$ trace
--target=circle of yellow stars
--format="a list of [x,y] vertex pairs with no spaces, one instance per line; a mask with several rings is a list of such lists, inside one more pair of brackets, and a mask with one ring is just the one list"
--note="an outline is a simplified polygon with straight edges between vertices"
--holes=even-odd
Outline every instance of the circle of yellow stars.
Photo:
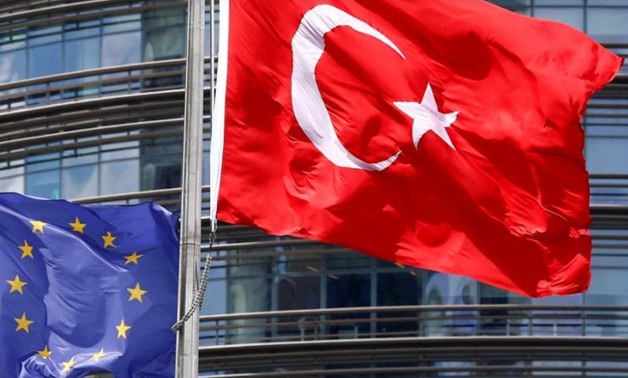
[[[6,281],[10,286],[9,293],[15,293],[20,295],[24,295],[24,287],[29,284],[21,278],[19,274],[16,274],[15,278]],[[28,319],[27,315],[24,311],[19,318],[13,318],[17,325],[15,332],[22,331],[26,333],[30,333],[30,326],[36,321]],[[126,288],[130,295],[128,301],[130,302],[135,300],[143,304],[143,296],[149,292],[141,288],[140,283],[137,283],[133,288]],[[20,259],[23,260],[28,257],[34,260],[33,247],[26,239],[22,245],[18,245],[21,255]],[[127,332],[133,328],[122,319],[120,323],[115,327],[117,331],[117,338],[127,339]],[[82,222],[76,216],[74,222],[68,223],[72,230],[74,232],[84,235],[87,224]],[[103,248],[116,248],[115,237],[109,231],[102,236],[103,244]],[[48,223],[36,220],[30,220],[33,234],[38,233],[44,234],[45,227]],[[145,256],[134,251],[133,253],[124,257],[125,261],[125,265],[132,264],[138,265],[140,258]],[[70,360],[61,362],[62,369],[61,372],[66,373],[72,369],[76,363],[74,356]],[[37,355],[43,359],[49,359],[53,352],[50,350],[48,345],[44,345],[43,349],[36,351]],[[98,352],[93,354],[90,360],[97,362],[107,355],[103,347]]]

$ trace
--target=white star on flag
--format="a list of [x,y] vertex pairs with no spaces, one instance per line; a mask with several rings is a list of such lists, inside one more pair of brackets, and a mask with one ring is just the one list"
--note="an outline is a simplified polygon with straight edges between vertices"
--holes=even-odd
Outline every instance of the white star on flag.
[[421,103],[415,102],[394,102],[394,105],[413,119],[412,132],[412,136],[415,148],[418,148],[419,141],[424,134],[430,130],[434,132],[454,150],[456,150],[450,138],[445,129],[451,125],[457,118],[458,111],[446,114],[439,112],[430,84],[428,83]]

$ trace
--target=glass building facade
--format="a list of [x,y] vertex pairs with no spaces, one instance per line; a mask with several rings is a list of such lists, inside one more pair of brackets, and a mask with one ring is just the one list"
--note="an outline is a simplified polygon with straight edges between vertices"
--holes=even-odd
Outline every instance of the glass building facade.
[[[538,299],[525,298],[468,279],[393,264],[338,247],[305,240],[271,236],[251,228],[222,224],[219,228],[209,286],[202,312],[200,362],[202,374],[236,375],[245,373],[261,377],[321,376],[332,377],[502,376],[507,375],[563,376],[628,376],[628,231],[628,66],[624,66],[618,78],[590,101],[583,123],[586,133],[585,154],[590,174],[594,245],[591,288],[586,294]],[[178,212],[181,176],[186,0],[104,0],[100,1],[6,0],[0,4],[0,191],[14,191],[46,198],[65,198],[87,203],[133,203],[152,199]],[[561,21],[582,30],[620,55],[628,56],[628,0],[499,0],[494,3],[522,14]],[[218,39],[219,6],[216,6],[216,25],[206,25],[206,41]],[[206,42],[207,80],[211,61],[216,54]],[[210,132],[206,133],[204,156],[208,160]],[[209,94],[206,90],[206,115],[209,122]],[[202,177],[208,184],[208,167]]]

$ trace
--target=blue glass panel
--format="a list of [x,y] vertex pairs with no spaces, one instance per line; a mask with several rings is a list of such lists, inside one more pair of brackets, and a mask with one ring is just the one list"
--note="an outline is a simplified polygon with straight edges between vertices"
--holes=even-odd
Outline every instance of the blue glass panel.
[[0,192],[13,192],[24,193],[24,167],[19,167],[15,168],[4,169],[0,170]]
[[[62,72],[62,51],[60,43],[55,43],[51,44],[35,47],[28,48],[28,74],[30,78],[46,76],[57,74]],[[45,65],[41,63],[45,61]]]
[[30,29],[27,34],[28,36],[28,42],[29,46],[33,46],[55,42],[60,42],[62,38],[61,35],[61,26],[54,26],[52,27],[46,27],[42,28]]
[[60,187],[59,170],[51,170],[35,173],[29,173],[26,177],[26,194],[39,197],[46,198],[56,199],[60,198],[59,185]]
[[103,36],[102,41],[102,66],[105,67],[137,63],[141,61],[141,32],[136,32],[107,35]]
[[[590,288],[586,296],[586,301],[587,305],[601,305],[624,306],[628,305],[628,294],[625,289],[628,284],[628,276],[625,269],[610,267],[605,267],[597,268],[594,266],[592,270],[592,279]],[[592,264],[597,264],[595,255],[592,260]]]
[[6,83],[24,79],[26,78],[26,54],[24,50],[16,50],[18,51],[5,52],[0,54],[0,83]]
[[61,193],[63,198],[71,199],[95,196],[98,194],[98,165],[89,165],[63,169],[61,179]]
[[180,58],[184,56],[186,43],[185,12],[181,9],[167,9],[153,12],[148,12],[143,15],[142,23],[144,30],[144,61],[150,61]]
[[584,0],[534,0],[534,4],[536,7],[541,6],[583,6]]
[[122,161],[105,163],[101,164],[100,175],[100,193],[104,195],[109,194],[117,194],[122,193],[135,192],[139,190],[139,162],[136,160],[130,160],[126,161]]
[[592,173],[604,173],[608,174],[623,173],[628,173],[628,148],[625,147],[628,145],[628,137],[623,138],[609,135],[609,136],[588,137],[586,143],[586,148],[587,168]]
[[[67,167],[83,165],[87,165],[91,163],[97,163],[99,158],[98,153],[100,148],[96,147],[86,147],[77,149],[73,149],[75,148],[64,150],[62,154],[63,156],[62,166]],[[98,137],[88,137],[86,138],[79,138],[77,142],[98,140]],[[74,141],[66,141],[66,143],[71,143]]]
[[76,39],[95,36],[99,35],[101,30],[100,25],[100,20],[89,20],[91,21],[74,22],[68,23],[64,25],[64,36],[66,41]]
[[214,18],[214,24],[212,27],[210,24],[210,17],[209,8],[208,6],[206,12],[205,37],[205,47],[204,45],[205,56],[212,56],[211,50],[210,35],[213,30],[214,48],[213,54],[215,55],[218,53],[219,33],[219,15],[220,13],[217,5],[216,7]]
[[572,26],[579,30],[584,30],[584,8],[570,8],[548,7],[538,7],[534,9],[534,16],[540,18],[551,20],[571,25]]
[[89,39],[84,39],[66,42],[64,46],[64,67],[66,72],[78,71],[83,70],[96,68],[100,66],[100,38],[87,38]]
[[622,36],[624,39],[628,32],[628,8],[612,8],[589,8],[587,12],[587,18],[586,29],[587,33],[596,36]]
[[140,18],[140,14],[132,14],[122,15],[107,17],[103,19],[103,34],[107,34],[124,31],[139,30],[141,29]]
[[19,41],[17,41],[13,38],[1,38],[0,36],[0,53],[4,52],[8,52],[16,50],[25,48],[27,43],[23,40]]

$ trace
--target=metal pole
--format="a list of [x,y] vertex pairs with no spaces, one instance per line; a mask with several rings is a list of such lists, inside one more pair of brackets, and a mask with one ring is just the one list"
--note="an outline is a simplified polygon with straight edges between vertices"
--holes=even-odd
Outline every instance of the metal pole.
[[[203,116],[204,86],[204,32],[205,0],[188,0],[188,21],[185,100],[182,190],[181,229],[179,283],[179,318],[181,318],[192,305],[195,293],[198,288],[198,272],[200,260],[201,220]],[[197,309],[190,319],[184,323],[177,336],[176,378],[192,378],[198,375],[199,313]]]

